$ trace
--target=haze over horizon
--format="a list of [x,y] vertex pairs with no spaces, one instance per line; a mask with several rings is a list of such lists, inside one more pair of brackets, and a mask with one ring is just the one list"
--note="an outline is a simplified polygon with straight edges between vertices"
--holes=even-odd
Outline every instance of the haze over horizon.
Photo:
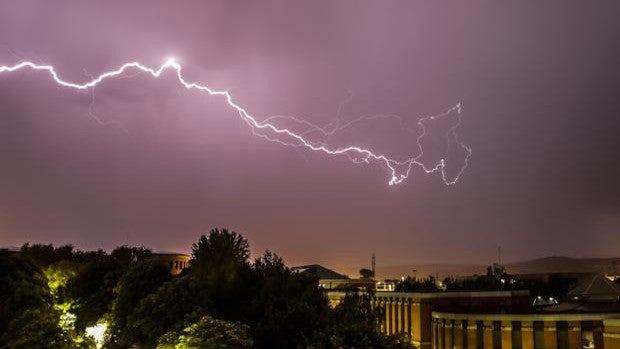
[[[620,114],[620,21],[620,3],[563,1],[502,4],[477,2],[446,4],[400,1],[389,4],[359,1],[298,3],[192,2],[174,6],[164,1],[138,1],[120,5],[71,1],[50,2],[31,0],[0,4],[0,67],[28,59],[55,65],[63,77],[80,82],[131,60],[158,67],[171,53],[183,64],[188,79],[231,91],[237,100],[262,120],[274,115],[291,115],[323,126],[339,115],[344,121],[376,114],[397,114],[414,131],[420,117],[439,114],[462,101],[463,113],[458,135],[474,152],[457,184],[445,187],[438,174],[425,175],[417,168],[405,182],[389,187],[383,168],[352,163],[345,157],[332,157],[274,144],[256,136],[221,99],[181,89],[170,74],[157,80],[146,76],[111,80],[96,88],[94,95],[60,88],[46,74],[27,72],[0,74],[0,246],[34,243],[72,244],[81,249],[111,248],[125,244],[187,252],[198,237],[215,227],[226,227],[247,236],[254,256],[269,248],[292,265],[316,263],[347,271],[369,266],[372,252],[383,266],[423,263],[485,264],[494,261],[501,244],[505,261],[521,261],[553,255],[576,257],[616,257],[620,248],[620,166],[618,162]],[[415,136],[404,131],[396,122],[364,124],[347,134],[345,140],[370,144],[400,157],[415,149]],[[88,114],[92,111],[102,120],[120,122],[128,133],[113,125],[102,126]]]

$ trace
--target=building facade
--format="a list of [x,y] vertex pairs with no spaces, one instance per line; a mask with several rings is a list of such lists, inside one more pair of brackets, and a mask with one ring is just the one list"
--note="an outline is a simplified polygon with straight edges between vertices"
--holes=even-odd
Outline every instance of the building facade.
[[437,349],[576,349],[584,348],[593,349],[620,349],[620,313],[568,313],[546,314],[542,313],[530,314],[465,314],[432,312],[432,348]]
[[[373,308],[380,308],[384,317],[381,327],[381,331],[386,334],[405,333],[412,339],[413,344],[422,349],[428,349],[433,348],[433,311],[439,309],[460,309],[472,311],[481,311],[504,312],[529,305],[529,291],[493,291],[489,292],[378,292],[371,296],[371,304]],[[339,291],[328,291],[327,295],[333,307],[344,299],[346,293]]]
[[150,257],[155,258],[162,262],[169,270],[172,275],[178,275],[185,269],[189,266],[190,256],[186,254],[169,252],[154,252]]

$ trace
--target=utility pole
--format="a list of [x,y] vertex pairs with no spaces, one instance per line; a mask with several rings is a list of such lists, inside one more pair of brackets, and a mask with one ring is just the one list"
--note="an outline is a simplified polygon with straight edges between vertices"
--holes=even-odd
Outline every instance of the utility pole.
[[375,277],[375,273],[376,263],[375,255],[373,252],[371,262],[372,277],[374,278]]

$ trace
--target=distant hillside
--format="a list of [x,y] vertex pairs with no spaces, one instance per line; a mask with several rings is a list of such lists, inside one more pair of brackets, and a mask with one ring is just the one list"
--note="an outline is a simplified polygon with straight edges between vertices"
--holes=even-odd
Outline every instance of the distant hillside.
[[[559,256],[552,256],[521,262],[509,263],[505,265],[507,272],[511,274],[547,273],[560,272],[599,272],[605,274],[611,274],[614,268],[612,263],[616,262],[618,271],[620,273],[620,258],[574,258]],[[414,269],[418,278],[423,278],[429,275],[439,275],[439,279],[448,276],[464,276],[477,274],[481,275],[486,273],[486,269],[487,265],[463,264],[421,264],[419,265],[383,266],[377,267],[377,274],[378,278],[398,278],[409,275],[414,276]]]
[[537,273],[568,272],[599,272],[605,274],[609,274],[613,273],[614,267],[614,261],[620,269],[620,258],[574,258],[558,256],[553,256],[527,261],[507,264],[506,268],[508,272],[514,274]]

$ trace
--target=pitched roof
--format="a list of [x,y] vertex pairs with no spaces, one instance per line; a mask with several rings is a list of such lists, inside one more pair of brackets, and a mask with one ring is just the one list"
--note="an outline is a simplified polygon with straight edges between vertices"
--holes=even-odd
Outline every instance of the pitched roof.
[[597,273],[587,278],[576,287],[568,293],[568,296],[574,299],[595,300],[618,300],[620,297],[620,287],[610,280],[600,274]]
[[332,270],[317,264],[313,264],[311,265],[307,265],[292,267],[291,270],[298,273],[309,273],[316,276],[320,279],[347,279],[349,278],[345,275],[340,274]]

